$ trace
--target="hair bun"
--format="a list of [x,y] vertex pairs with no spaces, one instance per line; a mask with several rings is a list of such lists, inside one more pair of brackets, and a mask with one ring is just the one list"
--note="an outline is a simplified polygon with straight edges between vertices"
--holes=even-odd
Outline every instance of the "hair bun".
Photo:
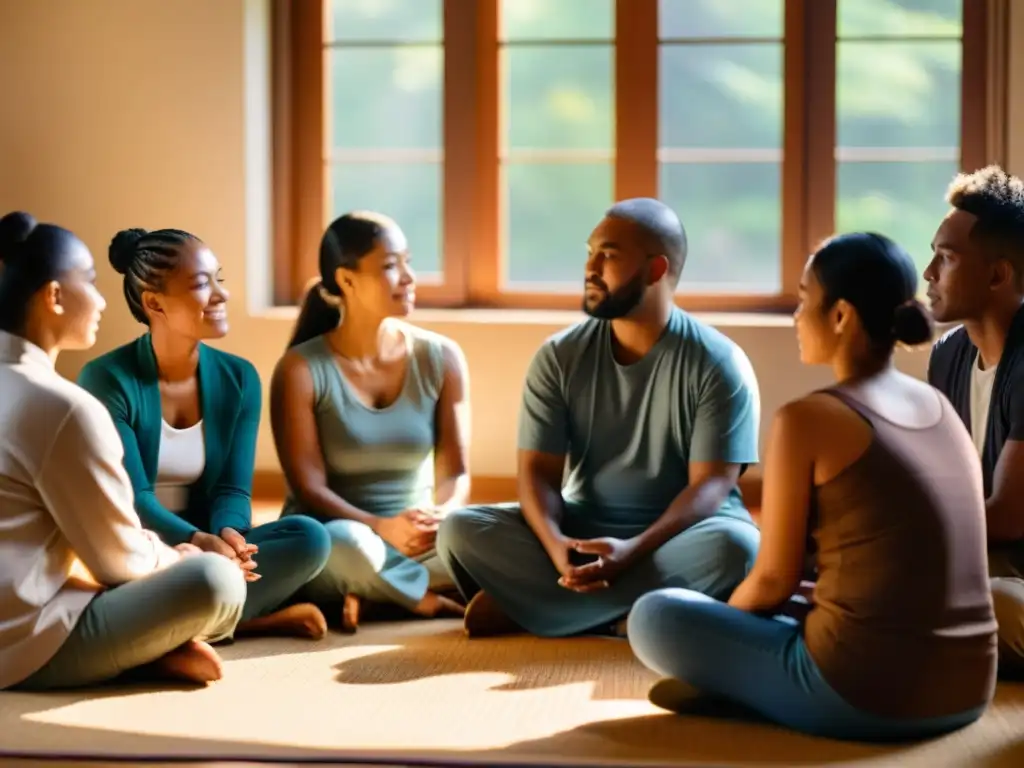
[[137,247],[140,240],[148,233],[145,229],[137,228],[121,230],[114,237],[108,249],[108,257],[111,264],[119,274],[126,274],[137,256]]
[[37,225],[36,219],[28,213],[16,211],[4,216],[0,221],[0,262],[4,261],[11,256],[18,246],[27,240]]
[[929,311],[916,299],[911,299],[896,308],[893,320],[893,335],[897,341],[910,346],[922,344],[932,339],[934,331],[933,319]]

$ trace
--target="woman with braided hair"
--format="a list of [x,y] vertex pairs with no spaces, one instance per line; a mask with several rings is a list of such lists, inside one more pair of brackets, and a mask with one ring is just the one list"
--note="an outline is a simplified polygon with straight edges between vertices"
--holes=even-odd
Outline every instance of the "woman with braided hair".
[[142,522],[171,546],[187,543],[232,560],[245,572],[248,588],[244,611],[236,634],[279,634],[319,638],[327,632],[323,614],[314,605],[296,601],[297,591],[322,571],[331,549],[328,534],[318,522],[304,515],[252,527],[251,490],[261,406],[261,384],[254,366],[244,359],[216,349],[203,342],[226,336],[228,295],[216,255],[197,237],[178,229],[128,229],[117,233],[109,247],[110,262],[123,277],[123,293],[133,316],[149,330],[139,338],[88,363],[80,373],[79,383],[108,407],[124,446],[125,464],[135,490],[135,504]]
[[95,285],[96,272],[90,250],[73,233],[57,225],[38,223],[27,213],[13,212],[0,219],[0,463],[0,689],[40,690],[89,686],[122,675],[172,677],[205,684],[222,675],[220,658],[208,643],[229,636],[240,618],[246,588],[241,572],[228,561],[183,542],[172,548],[143,527],[133,506],[132,486],[122,464],[122,444],[106,410],[90,395],[55,371],[55,361],[62,350],[92,348],[105,302]]

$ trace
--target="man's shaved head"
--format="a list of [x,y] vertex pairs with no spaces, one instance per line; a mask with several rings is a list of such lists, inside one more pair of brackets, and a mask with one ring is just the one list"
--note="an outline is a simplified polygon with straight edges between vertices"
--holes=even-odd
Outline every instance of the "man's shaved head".
[[684,227],[676,213],[664,203],[652,198],[633,198],[618,202],[606,211],[606,216],[632,222],[649,240],[646,247],[653,253],[663,255],[668,259],[670,276],[677,284],[687,257],[687,239]]

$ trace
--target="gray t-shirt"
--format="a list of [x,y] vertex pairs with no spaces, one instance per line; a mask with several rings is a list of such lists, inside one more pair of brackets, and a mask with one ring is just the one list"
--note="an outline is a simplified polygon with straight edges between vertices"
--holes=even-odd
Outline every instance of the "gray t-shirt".
[[[676,308],[659,342],[640,361],[624,367],[613,358],[610,321],[588,319],[549,338],[534,356],[526,377],[519,423],[518,448],[568,456],[569,475],[563,491],[564,499],[591,507],[596,515],[623,522],[654,522],[688,483],[688,463],[718,461],[747,465],[758,463],[759,395],[756,378],[746,354],[727,337]],[[737,488],[718,513],[749,519]]]

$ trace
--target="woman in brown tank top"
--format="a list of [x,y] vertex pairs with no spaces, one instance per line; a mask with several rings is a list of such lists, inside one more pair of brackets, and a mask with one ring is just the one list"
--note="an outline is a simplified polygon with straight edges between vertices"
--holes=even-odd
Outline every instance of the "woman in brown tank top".
[[[891,240],[875,234],[857,233],[831,238],[807,263],[795,319],[802,362],[831,365],[837,384],[787,404],[776,414],[765,460],[761,548],[753,569],[725,604],[689,590],[660,590],[638,600],[630,614],[628,632],[633,651],[645,665],[667,677],[650,691],[653,703],[680,711],[699,692],[735,700],[786,726],[821,736],[869,741],[929,737],[961,727],[979,718],[993,695],[996,675],[996,629],[987,576],[984,499],[979,465],[968,433],[946,398],[927,384],[897,371],[891,362],[895,343],[921,344],[931,339],[931,318],[916,298],[917,278],[911,257]],[[782,614],[800,584],[809,535],[813,537],[817,578],[809,611],[802,623]]]

